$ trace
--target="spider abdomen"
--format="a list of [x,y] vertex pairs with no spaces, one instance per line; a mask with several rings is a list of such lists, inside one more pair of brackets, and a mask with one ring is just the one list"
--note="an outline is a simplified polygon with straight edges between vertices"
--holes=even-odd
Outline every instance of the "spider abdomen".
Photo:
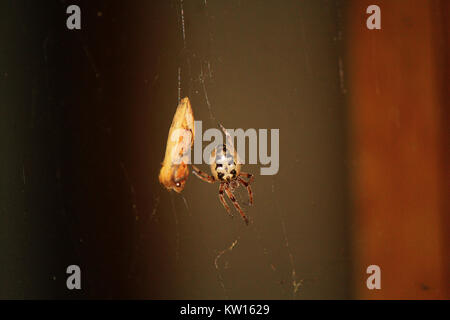
[[232,150],[225,145],[221,145],[216,147],[211,154],[211,171],[213,175],[217,180],[221,181],[225,181],[229,182],[236,179],[239,174],[240,170],[240,165],[237,160],[236,154]]

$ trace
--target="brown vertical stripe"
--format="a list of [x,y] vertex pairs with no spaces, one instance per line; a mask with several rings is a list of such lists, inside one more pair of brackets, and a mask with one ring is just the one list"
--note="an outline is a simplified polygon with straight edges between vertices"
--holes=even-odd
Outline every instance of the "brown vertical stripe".
[[[357,298],[381,299],[402,298],[422,299],[435,298],[448,298],[448,280],[444,274],[449,268],[448,260],[444,260],[446,236],[442,225],[445,213],[442,200],[444,196],[442,158],[442,122],[440,118],[445,105],[441,97],[443,64],[436,54],[439,49],[436,40],[442,37],[444,28],[435,28],[443,19],[435,19],[433,8],[440,3],[434,1],[376,1],[381,8],[382,30],[367,30],[365,22],[367,16],[364,10],[374,1],[353,1],[349,8],[349,41],[347,61],[350,73],[351,89],[349,99],[350,104],[352,153],[354,166],[352,179],[355,209],[354,250],[354,290]],[[367,290],[365,269],[372,264],[380,265],[382,274],[381,290]]]

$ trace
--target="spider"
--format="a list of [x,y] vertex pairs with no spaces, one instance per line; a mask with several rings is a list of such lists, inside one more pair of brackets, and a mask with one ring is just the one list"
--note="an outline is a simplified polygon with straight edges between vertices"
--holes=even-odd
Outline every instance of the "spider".
[[[241,208],[234,195],[233,192],[239,185],[246,187],[248,192],[250,205],[253,205],[253,196],[250,184],[254,181],[254,176],[249,173],[241,172],[241,166],[236,151],[230,146],[233,144],[224,144],[218,146],[212,151],[210,161],[210,168],[213,175],[210,175],[200,170],[194,165],[192,165],[193,173],[202,180],[209,183],[220,182],[219,193],[219,199],[227,211],[231,215],[230,208],[227,204],[224,197],[224,191],[232,202],[237,211],[238,211],[248,226],[249,220]],[[224,127],[220,125],[226,136],[230,138]],[[248,178],[246,182],[243,177]]]

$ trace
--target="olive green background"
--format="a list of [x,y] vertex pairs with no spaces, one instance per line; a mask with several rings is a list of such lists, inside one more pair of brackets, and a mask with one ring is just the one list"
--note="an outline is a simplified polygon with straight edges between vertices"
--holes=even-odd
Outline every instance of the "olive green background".
[[[276,299],[322,299],[351,297],[349,236],[351,227],[348,182],[346,92],[344,1],[183,1],[183,20],[179,1],[73,1],[82,8],[82,30],[67,31],[65,10],[69,2],[1,1],[0,17],[0,298],[15,298]],[[239,193],[238,199],[254,223],[247,227],[238,215],[231,220],[218,200],[218,184],[209,185],[191,175],[182,196],[164,190],[157,180],[170,124],[178,101],[178,72],[181,76],[181,97],[190,96],[196,120],[202,120],[204,130],[217,124],[211,116],[228,128],[280,128],[280,170],[276,176],[259,176],[259,165],[245,165],[243,170],[256,174],[253,186],[255,206],[247,206],[245,189]],[[80,265],[82,272],[82,291],[66,290],[66,267],[72,264]],[[293,281],[301,284],[294,293]],[[221,253],[233,244],[233,250]]]

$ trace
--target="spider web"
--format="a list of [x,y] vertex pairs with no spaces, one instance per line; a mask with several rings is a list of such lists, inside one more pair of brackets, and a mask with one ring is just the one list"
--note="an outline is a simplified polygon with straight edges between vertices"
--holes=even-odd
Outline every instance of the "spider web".
[[[185,58],[188,67],[187,72],[183,72],[181,63],[178,67],[177,82],[178,104],[181,100],[183,91],[182,84],[182,77],[189,77],[189,94],[191,94],[194,86],[194,81],[198,83],[206,105],[211,123],[217,124],[208,90],[208,84],[214,82],[213,73],[211,66],[211,61],[205,60],[200,63],[200,72],[193,77],[191,65],[191,58],[196,55],[191,52]],[[223,292],[223,296],[227,299],[233,298],[229,291],[229,281],[226,274],[230,266],[228,257],[234,254],[235,251],[240,250],[239,246],[243,240],[241,236],[243,232],[249,232],[241,228],[234,234],[238,235],[228,237],[229,245],[223,248],[214,248],[215,255],[211,257],[211,262],[214,266],[217,278],[217,284]],[[289,259],[291,273],[290,286],[291,296],[293,300],[297,297],[297,293],[302,284],[303,280],[299,280],[297,275],[294,257],[290,249],[289,239],[285,224],[285,220],[278,207],[278,203],[275,201],[275,211],[279,218],[284,245]],[[261,251],[265,258],[265,262],[278,283],[283,284],[282,276],[277,273],[277,269],[273,260],[270,250],[266,248],[262,240],[263,236],[261,232],[254,223],[251,227],[253,235],[258,244],[257,250]],[[184,204],[184,209],[192,217],[186,197],[170,194],[171,208],[175,225],[176,248],[175,251],[176,261],[180,260],[180,245],[179,214],[175,202],[181,198]],[[177,10],[179,25],[183,46],[182,51],[188,50],[189,46],[186,40],[187,31],[185,20],[184,0],[179,0]],[[244,200],[247,195],[247,191],[243,197],[243,191],[238,189],[236,193],[239,202],[243,208],[248,210],[250,208],[248,200]],[[276,179],[273,179],[271,188],[272,195],[275,200],[277,196],[276,183]],[[208,4],[206,0],[204,2],[204,12],[208,25],[210,22],[210,18],[208,12]],[[154,218],[158,209],[160,196],[157,196],[157,201],[150,217]],[[209,42],[213,39],[211,32],[209,32]],[[280,291],[287,291],[284,287],[280,285]],[[206,73],[203,67],[206,66]],[[218,210],[222,209],[220,205]],[[235,223],[241,223],[239,220]]]
[[[310,254],[318,262],[307,267],[302,265],[306,258],[298,255],[306,247],[298,242],[299,236],[293,233],[293,223],[287,213],[286,190],[290,191],[290,201],[295,201],[297,190],[286,188],[286,181],[290,180],[284,176],[263,177],[257,174],[259,167],[245,165],[242,170],[255,174],[253,186],[255,206],[249,206],[246,188],[237,188],[235,196],[252,223],[247,227],[235,211],[235,218],[228,222],[224,220],[228,215],[217,197],[218,184],[205,184],[191,175],[182,194],[168,193],[163,190],[156,196],[151,216],[152,223],[159,223],[159,217],[168,213],[166,209],[168,201],[173,225],[172,234],[174,244],[168,254],[173,255],[179,266],[173,272],[174,288],[186,287],[173,296],[180,298],[224,298],[228,299],[261,297],[266,298],[296,299],[306,297],[323,297],[318,293],[303,293],[321,281],[319,288],[333,288],[325,284],[346,263],[339,251],[334,259],[334,253]],[[180,50],[176,72],[173,76],[178,102],[186,95],[191,99],[196,120],[203,120],[203,130],[222,122],[226,128],[241,127],[239,119],[235,122],[223,121],[228,106],[219,100],[219,91],[229,89],[217,86],[222,82],[216,69],[221,64],[221,51],[216,48],[214,31],[215,17],[218,13],[216,6],[211,15],[209,1],[203,1],[200,15],[194,15],[192,7],[186,1],[176,0],[173,4],[178,23]],[[298,36],[303,45],[300,51],[306,77],[313,78],[317,63],[311,49],[311,26],[303,21],[308,16],[299,11]],[[340,53],[336,58],[334,85],[341,96],[346,94],[344,59]],[[340,1],[334,1],[329,10],[338,16],[336,30],[329,41],[338,47],[342,38],[342,10]],[[296,152],[292,152],[295,156],[290,163],[282,163],[285,172],[293,172],[305,163],[305,159]],[[257,288],[247,290],[245,294],[239,293],[239,288],[244,285],[251,287],[253,281],[257,282],[262,280],[267,292],[259,293]],[[181,274],[192,274],[197,280],[199,273],[206,278],[198,280],[203,285],[186,281]],[[196,18],[201,19],[200,25],[207,31],[202,33],[194,28]],[[302,207],[314,208],[320,201],[311,199],[309,204]],[[207,50],[199,49],[198,41],[208,43]],[[247,105],[254,113],[258,113],[258,106]],[[280,113],[291,114],[292,110],[280,108]],[[341,296],[330,289],[330,297]],[[232,9],[239,11],[240,1],[232,3],[238,7]],[[214,221],[220,221],[224,226],[214,225]],[[192,241],[194,232],[196,238],[204,240]],[[257,257],[253,260],[244,258],[247,256]],[[252,271],[258,272],[259,276],[253,276]],[[320,260],[322,256],[332,261]],[[266,214],[271,215],[271,220],[267,220]],[[305,218],[309,212],[301,212]],[[193,260],[199,260],[198,264],[192,263]],[[240,272],[246,272],[244,279]],[[202,169],[209,174],[207,167]]]

